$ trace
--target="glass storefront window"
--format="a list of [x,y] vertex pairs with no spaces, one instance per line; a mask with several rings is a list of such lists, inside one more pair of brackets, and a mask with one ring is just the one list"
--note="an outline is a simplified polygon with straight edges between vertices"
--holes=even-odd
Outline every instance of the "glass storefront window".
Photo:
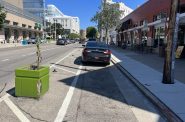
[[163,46],[164,45],[165,33],[165,27],[157,27],[159,28],[155,28],[154,32],[155,30],[154,39],[154,48],[157,48],[159,46]]

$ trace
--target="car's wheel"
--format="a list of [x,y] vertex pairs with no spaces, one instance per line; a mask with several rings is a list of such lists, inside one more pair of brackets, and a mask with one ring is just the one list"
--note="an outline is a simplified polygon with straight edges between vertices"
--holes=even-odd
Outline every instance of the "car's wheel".
[[109,65],[110,65],[110,62],[107,62],[104,64]]

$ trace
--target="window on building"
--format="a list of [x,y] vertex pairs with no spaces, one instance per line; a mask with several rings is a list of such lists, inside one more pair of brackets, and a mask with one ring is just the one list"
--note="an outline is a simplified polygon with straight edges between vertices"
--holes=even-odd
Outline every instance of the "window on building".
[[26,24],[22,24],[22,27],[26,27]]
[[144,20],[140,21],[140,23],[141,27],[143,25],[145,25],[149,22],[147,20]]
[[29,29],[33,28],[31,27],[33,26],[28,26]]
[[159,20],[164,19],[167,17],[167,13],[166,12],[163,12],[159,13],[159,14],[154,16],[153,19],[153,21],[155,21]]
[[154,46],[155,48],[159,46],[163,46],[164,45],[165,35],[165,27],[157,27],[159,28],[155,28],[154,32],[155,30],[154,41]]
[[13,25],[17,26],[19,24],[17,22],[13,22]]
[[10,24],[10,21],[9,20],[5,20],[5,24]]

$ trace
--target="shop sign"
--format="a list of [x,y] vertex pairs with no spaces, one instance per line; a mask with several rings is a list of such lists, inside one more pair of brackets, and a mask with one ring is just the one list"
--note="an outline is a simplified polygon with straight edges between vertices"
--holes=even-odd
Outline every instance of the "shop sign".
[[178,46],[177,50],[176,51],[175,56],[178,60],[180,58],[184,48],[184,46]]

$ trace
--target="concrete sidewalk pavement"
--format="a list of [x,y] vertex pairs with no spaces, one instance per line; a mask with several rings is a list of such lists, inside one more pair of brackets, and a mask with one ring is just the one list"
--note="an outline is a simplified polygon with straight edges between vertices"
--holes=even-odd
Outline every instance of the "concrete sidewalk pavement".
[[24,46],[20,43],[6,43],[4,44],[0,44],[0,48],[6,48],[15,47]]
[[[4,43],[6,44],[2,43],[4,44],[0,43],[0,49],[10,48],[19,47],[25,47],[35,45],[33,44],[22,45],[21,43]],[[54,44],[57,42],[53,41],[51,41],[47,43],[42,43],[45,44]]]
[[[150,67],[155,70],[160,72],[163,73],[164,61],[164,57],[160,57],[158,54],[154,53],[145,53],[144,51],[144,53],[137,51],[138,52],[128,49],[124,49],[116,47],[111,47],[114,49],[119,52],[121,52],[126,56],[141,63],[146,65]],[[185,59],[176,59],[175,64],[175,79],[176,79],[180,81],[185,84],[185,79],[184,75],[185,71]]]
[[122,69],[125,74],[130,78],[139,89],[157,105],[161,111],[165,114],[169,121],[174,121],[172,122],[181,121],[185,121],[185,105],[184,107],[185,99],[185,84],[181,83],[181,82],[176,80],[174,84],[164,84],[160,81],[162,81],[162,73],[142,63],[127,56],[123,53],[113,48],[112,49],[112,54],[113,52],[112,58],[113,62]]

